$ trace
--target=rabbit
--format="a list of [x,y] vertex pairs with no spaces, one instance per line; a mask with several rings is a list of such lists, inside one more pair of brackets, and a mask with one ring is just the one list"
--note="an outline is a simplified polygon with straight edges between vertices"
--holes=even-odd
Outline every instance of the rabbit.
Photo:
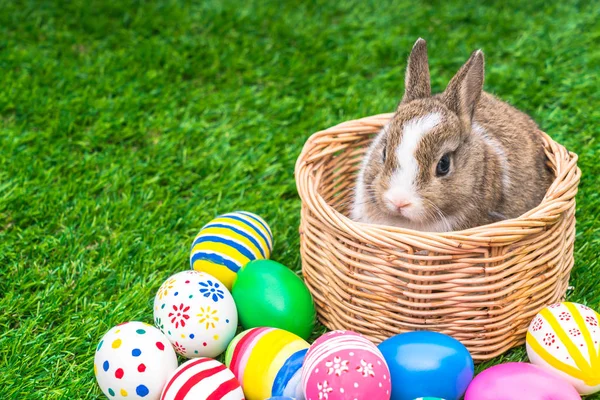
[[431,90],[426,41],[419,37],[414,45],[408,59],[405,77],[405,92],[392,118],[377,135],[367,150],[357,177],[350,212],[351,219],[360,222],[391,226],[429,232],[442,232],[457,231],[517,217],[540,204],[554,178],[547,159],[537,124],[527,115],[483,90],[484,76],[484,53],[477,49],[450,81],[443,93],[432,95]]

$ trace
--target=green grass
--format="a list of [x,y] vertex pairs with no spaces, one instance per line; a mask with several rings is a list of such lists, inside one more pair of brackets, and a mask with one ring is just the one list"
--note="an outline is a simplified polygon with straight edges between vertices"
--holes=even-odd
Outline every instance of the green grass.
[[[393,110],[402,94],[405,58],[418,36],[428,39],[434,91],[440,91],[473,49],[482,48],[486,54],[486,89],[530,113],[551,136],[578,154],[583,175],[578,196],[576,258],[568,299],[600,309],[600,197],[600,97],[598,73],[600,62],[600,6],[594,1],[529,2],[429,1],[352,1],[318,2],[234,1],[212,2],[77,1],[69,2],[0,0],[0,329],[0,398],[90,399],[101,397],[92,372],[93,349],[107,328],[127,320],[152,321],[151,299],[161,282],[172,273],[188,268],[188,247],[199,228],[216,214],[242,208],[259,213],[269,222],[277,239],[273,258],[293,268],[300,269],[298,228],[300,203],[293,178],[294,163],[307,137],[313,132],[346,120]],[[520,347],[493,361],[522,360],[527,356]]]

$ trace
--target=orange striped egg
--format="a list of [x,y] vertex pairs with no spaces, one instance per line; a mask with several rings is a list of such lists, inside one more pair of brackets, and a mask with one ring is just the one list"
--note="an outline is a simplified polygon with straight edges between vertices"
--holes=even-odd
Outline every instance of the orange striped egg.
[[244,395],[241,386],[231,371],[218,361],[208,358],[198,358],[186,362],[173,372],[166,384],[161,395],[160,400],[186,400],[190,399],[199,400],[244,400]]
[[534,364],[548,370],[556,372],[568,381],[583,395],[600,391],[600,315],[590,308],[580,304],[569,302],[563,302],[550,305],[539,312],[530,325],[527,333],[526,344],[529,360]]

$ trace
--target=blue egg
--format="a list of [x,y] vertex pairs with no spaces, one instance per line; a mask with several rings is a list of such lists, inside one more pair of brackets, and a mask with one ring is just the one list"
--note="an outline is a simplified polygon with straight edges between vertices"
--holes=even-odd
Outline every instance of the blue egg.
[[426,331],[417,331],[396,335],[382,342],[378,347],[382,353],[390,369],[392,384],[392,391],[391,400],[413,400],[417,398],[434,397],[450,400],[459,400],[465,392],[474,375],[474,365],[472,357],[464,345],[450,336],[436,332]]
[[291,397],[281,396],[277,396],[266,399],[268,400],[295,400],[295,399]]

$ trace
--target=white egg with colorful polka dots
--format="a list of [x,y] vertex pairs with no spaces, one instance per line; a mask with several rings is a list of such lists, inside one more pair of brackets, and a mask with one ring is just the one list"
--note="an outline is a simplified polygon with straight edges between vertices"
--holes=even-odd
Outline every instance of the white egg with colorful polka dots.
[[223,353],[235,335],[238,321],[237,310],[233,297],[226,287],[218,280],[209,274],[192,270],[188,270],[176,274],[167,279],[160,287],[154,299],[154,324],[169,338],[177,353],[187,358],[205,357],[214,358]]
[[133,321],[113,327],[103,336],[96,349],[94,360],[94,372],[99,386],[104,394],[110,399],[131,399],[158,400],[162,390],[168,378],[178,366],[176,354],[166,336],[153,326],[141,322]]

